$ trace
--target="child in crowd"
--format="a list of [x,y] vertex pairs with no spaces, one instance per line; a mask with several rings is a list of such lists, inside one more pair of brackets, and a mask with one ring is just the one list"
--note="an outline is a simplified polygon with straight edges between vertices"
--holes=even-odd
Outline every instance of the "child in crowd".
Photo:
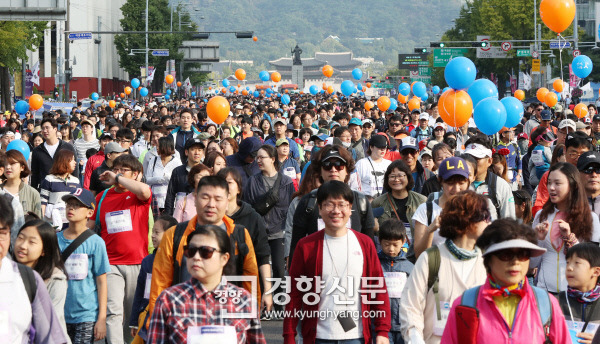
[[405,344],[401,332],[400,320],[399,313],[400,297],[405,284],[408,277],[412,271],[414,266],[406,257],[407,249],[407,239],[406,230],[403,223],[396,219],[389,219],[381,224],[378,235],[381,246],[381,250],[378,254],[379,258],[385,278],[392,312],[392,327],[389,336],[390,344]]
[[568,250],[567,255],[567,261],[566,276],[568,287],[566,291],[559,294],[559,302],[566,319],[573,343],[590,343],[600,323],[600,307],[596,307],[600,296],[600,286],[598,286],[598,278],[600,275],[600,247],[595,243],[589,242],[575,245]]
[[492,169],[494,173],[502,178],[510,184],[512,182],[508,175],[509,171],[506,160],[505,155],[507,155],[508,149],[503,148],[498,151],[492,154]]
[[102,239],[87,228],[87,222],[94,212],[95,204],[95,197],[89,190],[78,188],[74,191],[62,197],[65,204],[66,217],[68,221],[68,228],[61,232],[57,233],[58,242],[68,278],[68,286],[65,307],[65,319],[67,326],[67,332],[73,344],[87,344],[95,340],[100,340],[106,337],[107,285],[107,273],[111,271],[105,244]]
[[516,190],[518,191],[513,191],[513,195],[515,204],[515,209],[517,221],[524,224],[531,225],[533,218],[532,209],[531,211],[532,203],[532,199],[528,192],[524,190]]
[[[149,298],[152,276],[152,272],[155,255],[163,236],[164,232],[177,224],[177,220],[173,217],[168,215],[162,215],[155,220],[152,232],[152,244],[156,249],[142,260],[140,272],[138,277],[136,290],[134,296],[130,321],[131,335],[136,338],[133,343],[141,343],[140,337],[136,337],[139,323],[145,320],[146,314],[144,311],[147,307],[149,303]],[[139,315],[143,313],[143,317],[141,320]]]
[[537,146],[533,150],[529,161],[530,183],[532,185],[537,185],[544,174],[550,167],[550,163],[552,159],[552,151],[550,147],[555,140],[556,140],[550,130],[546,129],[547,130],[536,138]]

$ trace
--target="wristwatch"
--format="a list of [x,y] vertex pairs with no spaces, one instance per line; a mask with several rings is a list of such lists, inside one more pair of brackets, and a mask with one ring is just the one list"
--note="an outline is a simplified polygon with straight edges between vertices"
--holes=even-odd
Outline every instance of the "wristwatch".
[[123,176],[122,175],[122,173],[118,173],[115,177],[115,184],[116,184],[120,183],[118,181],[119,177]]

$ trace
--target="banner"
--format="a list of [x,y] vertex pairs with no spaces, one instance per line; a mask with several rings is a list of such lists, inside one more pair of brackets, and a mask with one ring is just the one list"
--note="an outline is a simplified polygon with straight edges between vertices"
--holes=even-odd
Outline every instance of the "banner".
[[579,78],[574,74],[572,68],[572,64],[569,64],[569,86],[572,88],[576,88],[579,82]]
[[32,73],[31,82],[39,86],[40,85],[39,70],[39,61],[37,61],[33,68]]
[[[25,88],[25,98],[29,98],[33,93],[33,84],[32,80],[33,78],[33,74],[31,70],[27,69],[26,71]],[[39,81],[39,76],[38,79]]]
[[513,75],[511,75],[510,78],[510,82],[511,94],[514,94],[517,89],[517,78]]

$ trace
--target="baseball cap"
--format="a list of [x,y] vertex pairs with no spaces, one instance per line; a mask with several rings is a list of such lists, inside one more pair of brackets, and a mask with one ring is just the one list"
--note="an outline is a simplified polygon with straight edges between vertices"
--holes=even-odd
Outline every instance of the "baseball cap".
[[369,146],[373,146],[379,148],[386,148],[388,147],[388,143],[386,138],[384,136],[380,135],[373,135],[369,141]]
[[277,140],[275,146],[278,147],[283,144],[288,144],[289,146],[289,143],[286,138],[282,138]]
[[578,158],[577,165],[577,169],[581,171],[581,170],[585,170],[587,168],[592,164],[596,164],[600,167],[600,153],[598,152],[593,151],[589,151],[584,153]]
[[600,115],[594,115],[593,117],[593,121],[600,121]]
[[[196,145],[200,145],[203,150],[205,147],[204,143],[203,143],[201,138],[197,137],[199,138],[194,138],[187,141],[185,145],[184,149],[187,150]],[[199,134],[198,136],[200,136]]]
[[541,120],[542,120],[546,121],[551,120],[551,114],[549,110],[543,110],[541,113]]
[[106,139],[110,139],[112,141],[113,139],[110,133],[104,133],[99,137],[99,141],[105,140]]
[[419,157],[422,159],[424,155],[430,155],[428,156],[432,157],[432,151],[430,149],[426,148],[424,148],[420,153]]
[[238,110],[242,110],[243,108],[243,106],[238,104],[239,105],[236,105],[235,109]]
[[518,135],[517,138],[518,139],[523,139],[528,140],[529,138],[527,134],[526,133],[522,133]]
[[449,157],[442,161],[439,167],[439,176],[444,180],[446,180],[453,176],[458,175],[462,176],[469,179],[469,171],[468,166],[465,160],[461,158],[457,157]]
[[589,117],[585,117],[583,120],[584,123],[589,125],[590,123],[591,125],[592,121]]
[[[556,141],[556,139],[551,131],[551,130],[546,128],[545,132],[539,135],[536,139],[538,141],[542,140],[548,142],[552,142]],[[582,122],[577,122],[580,123]]]
[[373,126],[373,121],[370,119],[368,118],[364,120],[363,119],[362,124],[363,126],[369,124],[371,126]]
[[400,152],[401,152],[407,149],[413,149],[418,151],[418,148],[417,143],[415,138],[411,137],[406,137],[402,139],[400,143],[401,143]]
[[572,110],[571,110],[567,108],[567,109],[564,110],[564,114],[565,116],[569,115],[573,115],[573,114]]
[[314,141],[318,140],[325,141],[329,138],[329,136],[325,134],[321,134],[317,135],[313,135],[311,136],[311,140]]
[[423,113],[421,113],[419,117],[419,120],[429,120],[429,115],[425,112]]
[[118,153],[124,152],[128,150],[122,147],[121,146],[121,145],[116,142],[109,142],[105,147],[104,151],[105,151],[106,154],[113,153],[117,152]]
[[134,111],[138,112],[136,111],[142,111],[142,108],[139,106],[135,106],[134,109]]
[[437,122],[434,126],[434,129],[441,128],[445,130],[446,130],[446,126],[445,123],[441,122]]
[[526,240],[522,239],[514,239],[510,240],[504,241],[498,243],[494,243],[487,248],[483,254],[483,256],[496,252],[503,250],[516,248],[519,249],[526,249],[530,251],[530,257],[537,257],[545,253],[546,249],[540,247]]
[[210,139],[211,135],[209,133],[205,132],[202,132],[196,136],[197,139],[202,140],[206,140]]
[[341,125],[337,122],[333,121],[330,123],[330,129],[333,129],[334,126],[339,126]]
[[474,143],[468,145],[463,153],[472,155],[474,157],[479,159],[487,157],[492,157],[492,150],[491,150],[480,144]]
[[273,122],[273,126],[278,123],[280,123],[287,126],[287,121],[285,119],[281,118],[276,118]]
[[95,209],[95,198],[91,191],[81,188],[76,188],[72,193],[68,194],[62,196],[61,199],[65,202],[73,198],[77,199],[80,202],[86,207],[91,209]]
[[80,123],[81,125],[85,124],[89,124],[90,126],[94,127],[94,125],[90,120],[86,119],[82,120]]
[[363,123],[359,118],[352,118],[349,122],[348,126],[353,125],[361,126],[362,128]]
[[576,125],[574,121],[570,119],[563,119],[559,124],[559,130],[567,127],[572,129],[574,132],[576,129]]
[[331,149],[324,154],[321,158],[321,162],[324,162],[328,160],[336,158],[339,159],[345,163],[347,162],[340,154],[338,150],[334,147],[335,148]]
[[413,110],[412,109],[411,114],[416,113],[421,114],[421,110],[418,108],[417,108]]
[[584,129],[588,127],[590,125],[586,125],[586,123],[579,121],[576,124],[576,130]]
[[554,108],[555,112],[562,112],[563,110],[563,108],[561,104],[556,104]]

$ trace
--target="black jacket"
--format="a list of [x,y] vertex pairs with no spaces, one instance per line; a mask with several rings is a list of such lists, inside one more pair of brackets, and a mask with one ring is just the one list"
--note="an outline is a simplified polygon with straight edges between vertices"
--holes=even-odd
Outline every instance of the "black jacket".
[[427,179],[431,178],[434,174],[430,171],[427,169],[423,168],[423,167],[419,161],[417,161],[417,167],[416,165],[417,172],[417,176],[415,180],[414,179],[414,184],[413,191],[417,192],[418,193],[422,193],[422,190],[425,183]]
[[92,172],[92,174],[90,178],[90,181],[89,190],[94,192],[97,194],[111,187],[111,185],[105,183],[101,181],[100,182],[99,176],[106,171],[110,169],[106,163],[105,159],[102,164]]
[[188,174],[187,165],[183,165],[175,168],[172,173],[168,186],[164,207],[164,213],[168,215],[172,216],[174,211],[176,197],[178,193],[184,193],[186,195],[194,191],[193,187],[188,184],[187,178]]
[[[54,161],[53,157],[51,157],[44,144],[42,143],[33,150],[31,160],[31,186],[35,189],[39,191],[41,182],[45,179],[52,166]],[[69,150],[76,154],[74,147],[70,144],[59,139],[58,147],[55,153],[54,157],[56,157],[56,153],[63,149]],[[79,176],[79,169],[75,167],[75,171],[71,174],[78,178]]]
[[437,176],[433,174],[433,176],[426,180],[421,191],[421,195],[427,196],[432,193],[441,191],[441,185]]
[[251,237],[257,261],[258,268],[262,265],[269,264],[270,254],[270,247],[268,243],[265,224],[262,217],[246,202],[241,201],[240,209],[235,213],[229,217],[237,224],[243,225],[248,231]]

